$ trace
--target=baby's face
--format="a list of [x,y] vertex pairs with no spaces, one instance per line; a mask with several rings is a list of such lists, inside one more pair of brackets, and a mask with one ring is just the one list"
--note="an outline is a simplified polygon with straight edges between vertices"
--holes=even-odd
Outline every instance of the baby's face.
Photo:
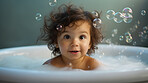
[[90,32],[90,28],[91,26],[85,21],[86,22],[82,21],[78,21],[75,23],[79,25],[77,26],[75,26],[75,25],[69,28],[70,27],[66,27],[65,31],[63,32],[62,33],[58,38],[57,40],[58,46],[62,55],[63,56],[67,58],[68,59],[73,60],[78,59],[86,55],[86,54],[88,50],[89,48],[90,50],[91,45],[90,41],[91,39]]

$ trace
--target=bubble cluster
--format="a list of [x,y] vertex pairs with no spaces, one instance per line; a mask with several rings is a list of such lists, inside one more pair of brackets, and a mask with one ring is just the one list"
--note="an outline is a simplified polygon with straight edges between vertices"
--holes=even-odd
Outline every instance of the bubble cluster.
[[42,15],[40,13],[36,13],[36,15],[35,19],[38,21],[40,21],[42,19]]
[[93,25],[94,27],[99,29],[100,27],[101,29],[101,24],[102,22],[100,18],[95,18],[93,21]]
[[132,14],[133,12],[131,8],[127,7],[123,9],[122,12],[116,12],[115,14],[114,10],[108,10],[106,13],[106,15],[107,19],[112,20],[113,19],[116,23],[120,23],[124,21],[126,23],[131,23],[133,18]]
[[49,6],[50,6],[52,7],[56,5],[57,1],[58,0],[49,0]]

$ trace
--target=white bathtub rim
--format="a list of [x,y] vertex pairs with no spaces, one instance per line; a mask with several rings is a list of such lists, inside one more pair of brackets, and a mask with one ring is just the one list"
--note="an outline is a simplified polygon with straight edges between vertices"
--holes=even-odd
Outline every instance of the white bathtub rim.
[[[33,71],[14,69],[0,68],[0,74],[1,72],[0,79],[0,80],[5,81],[18,82],[133,82],[147,80],[148,75],[148,71],[146,70],[137,70],[136,72],[134,71],[118,72],[94,72],[90,71],[84,72],[68,71],[48,71],[50,72],[44,71]],[[13,76],[14,75],[16,76]],[[72,77],[74,78],[71,78]],[[7,79],[8,78],[10,79]],[[23,81],[22,80],[23,78]]]

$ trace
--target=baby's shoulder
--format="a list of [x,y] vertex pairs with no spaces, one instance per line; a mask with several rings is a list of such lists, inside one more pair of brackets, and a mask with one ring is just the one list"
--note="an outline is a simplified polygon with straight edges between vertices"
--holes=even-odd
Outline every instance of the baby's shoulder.
[[90,68],[92,70],[98,67],[99,65],[99,61],[91,57],[87,56],[87,64]]
[[56,56],[58,57],[55,57],[51,59],[50,59],[43,63],[43,65],[47,64],[51,64],[58,63],[60,59],[60,56]]

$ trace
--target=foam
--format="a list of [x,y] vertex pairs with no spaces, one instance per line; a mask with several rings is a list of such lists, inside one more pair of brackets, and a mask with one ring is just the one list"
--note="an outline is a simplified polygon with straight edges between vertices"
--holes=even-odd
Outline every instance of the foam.
[[[84,70],[76,69],[72,69],[67,67],[63,68],[56,68],[52,66],[46,65],[41,65],[49,58],[31,58],[29,57],[24,55],[10,56],[6,55],[8,56],[0,56],[1,60],[0,61],[0,67],[12,68],[19,69],[31,70],[46,71],[60,71],[58,70],[63,71],[67,70],[70,71],[82,71]],[[100,62],[104,64],[104,65],[100,67],[93,71],[130,71],[143,69],[148,67],[148,66],[139,60],[135,58],[129,57],[123,55],[115,56],[107,56],[99,55],[99,57],[96,53],[95,55],[91,56],[96,59]]]

